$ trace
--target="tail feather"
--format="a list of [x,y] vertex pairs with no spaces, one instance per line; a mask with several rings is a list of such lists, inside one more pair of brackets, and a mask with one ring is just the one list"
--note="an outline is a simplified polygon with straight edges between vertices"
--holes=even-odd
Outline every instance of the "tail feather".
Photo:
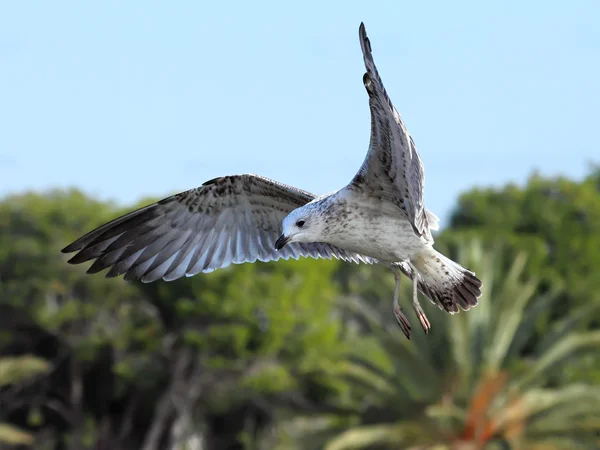
[[[481,281],[476,277],[475,273],[444,256],[432,248],[418,254],[410,260],[418,273],[418,289],[441,309],[452,314],[457,313],[462,309],[466,311],[478,304],[478,300],[481,295]],[[414,276],[414,270],[408,262],[397,264],[401,271],[412,280]]]

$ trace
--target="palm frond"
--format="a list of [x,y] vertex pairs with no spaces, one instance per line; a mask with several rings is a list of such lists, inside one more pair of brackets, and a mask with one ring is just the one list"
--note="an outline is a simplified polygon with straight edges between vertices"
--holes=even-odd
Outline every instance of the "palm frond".
[[[353,365],[347,366],[348,381],[363,385],[361,411],[369,411],[368,404],[376,405],[382,420],[398,420],[400,424],[374,423],[350,428],[329,442],[327,450],[362,449],[374,447],[391,448],[432,448],[436,445],[449,449],[472,447],[480,449],[493,442],[509,442],[514,449],[532,449],[595,448],[600,432],[600,391],[585,384],[549,386],[549,381],[564,380],[561,369],[571,362],[575,366],[589,355],[597,355],[600,350],[600,331],[581,331],[581,323],[594,316],[600,305],[591,303],[570,312],[553,325],[550,332],[531,350],[532,336],[546,309],[560,298],[562,285],[546,286],[541,296],[538,280],[526,277],[527,253],[520,253],[508,265],[500,247],[486,252],[479,241],[470,241],[460,247],[458,259],[468,267],[476,268],[477,275],[483,282],[483,295],[477,308],[451,316],[435,310],[429,313],[433,328],[429,336],[416,335],[409,342],[396,327],[386,301],[381,308],[355,294],[353,302],[344,302],[348,311],[368,332],[388,356],[384,357],[380,352],[366,352],[352,355]],[[418,428],[421,435],[417,436],[409,432]],[[523,358],[524,348],[528,348],[527,358]],[[408,423],[417,428],[399,426]],[[565,443],[577,443],[569,447]]]
[[394,448],[403,448],[398,446],[414,445],[417,441],[422,442],[424,438],[432,443],[435,442],[429,431],[417,423],[407,422],[396,424],[388,424],[357,427],[344,432],[330,442],[325,446],[324,450],[353,450],[369,448],[369,446],[382,445],[397,446]]

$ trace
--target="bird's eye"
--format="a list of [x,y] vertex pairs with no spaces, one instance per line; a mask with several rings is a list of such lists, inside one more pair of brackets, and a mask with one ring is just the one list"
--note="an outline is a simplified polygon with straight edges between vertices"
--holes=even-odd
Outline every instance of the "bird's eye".
[[302,228],[304,226],[305,222],[304,220],[301,220],[297,221],[296,225],[298,228]]

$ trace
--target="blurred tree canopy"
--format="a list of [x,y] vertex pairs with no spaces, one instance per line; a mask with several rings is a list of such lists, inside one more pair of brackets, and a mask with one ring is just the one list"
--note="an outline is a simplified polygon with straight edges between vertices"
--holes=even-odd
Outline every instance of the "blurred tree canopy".
[[373,347],[370,351],[357,352],[347,366],[347,374],[353,385],[353,392],[362,398],[362,407],[357,415],[357,425],[341,430],[331,427],[330,433],[339,435],[328,439],[325,450],[340,450],[382,448],[456,448],[489,449],[499,445],[522,449],[540,448],[553,449],[596,448],[600,444],[599,423],[589,418],[600,416],[600,387],[594,383],[574,379],[569,372],[560,370],[567,362],[574,371],[585,369],[588,356],[596,357],[600,344],[600,330],[578,330],[600,312],[600,302],[589,303],[573,309],[547,329],[544,338],[532,349],[526,349],[539,313],[557,301],[560,291],[537,294],[539,281],[525,276],[527,253],[521,252],[506,271],[500,268],[503,258],[498,252],[485,251],[480,241],[473,241],[461,248],[460,261],[478,268],[478,275],[483,282],[483,297],[488,299],[466,314],[461,313],[449,320],[443,312],[437,311],[431,316],[436,324],[435,332],[428,336],[416,333],[414,341],[406,341],[397,330],[394,318],[390,318],[387,302],[381,305],[366,304],[361,295],[346,300],[346,305],[366,332],[357,333],[363,348]]
[[462,195],[452,216],[450,226],[451,232],[482,236],[486,241],[514,249],[514,253],[526,248],[530,256],[530,273],[542,276],[549,282],[563,282],[567,287],[564,292],[564,306],[584,303],[600,297],[600,277],[596,276],[600,261],[600,175],[600,167],[592,167],[591,172],[581,183],[561,177],[549,178],[534,173],[523,188],[511,184],[499,189],[475,189]]
[[[414,445],[445,445],[469,428],[492,424],[516,400],[547,405],[519,419],[520,432],[509,436],[508,443],[538,442],[531,433],[557,433],[553,417],[569,411],[573,421],[591,418],[596,392],[587,388],[600,382],[597,338],[600,278],[595,275],[600,259],[600,172],[596,167],[583,182],[533,175],[525,186],[472,190],[460,198],[450,224],[437,239],[438,246],[486,278],[484,298],[475,310],[452,317],[425,306],[432,314],[432,334],[406,341],[395,326],[390,306],[394,279],[385,268],[309,260],[239,265],[183,280],[145,284],[85,275],[85,267],[68,265],[60,249],[82,234],[130,209],[94,200],[75,189],[8,196],[0,204],[0,441],[19,449],[291,449],[398,448],[399,443]],[[486,423],[469,420],[481,394],[491,389],[494,406],[485,410]],[[589,410],[576,409],[565,398],[589,398]],[[588,437],[595,446],[600,425],[586,422]],[[40,370],[19,369],[19,361],[28,361]],[[409,298],[409,283],[404,283],[401,300]],[[413,439],[426,431],[429,441]],[[560,436],[571,443],[567,429]]]
[[[65,243],[119,212],[113,207],[93,201],[77,191],[31,194],[9,197],[0,205],[0,248],[2,347],[4,355],[32,352],[52,361],[54,367],[46,382],[37,384],[23,394],[23,401],[2,408],[3,418],[25,426],[58,431],[47,448],[85,448],[101,438],[111,448],[164,448],[176,418],[195,424],[199,410],[207,439],[212,439],[217,448],[243,444],[244,435],[266,427],[277,408],[312,411],[323,408],[343,411],[343,385],[327,373],[350,348],[341,340],[342,323],[329,319],[337,294],[335,284],[329,282],[337,266],[323,261],[303,261],[237,266],[204,276],[167,283],[140,284],[83,275],[83,268],[70,266],[59,250]],[[39,411],[35,425],[28,419],[33,404]],[[331,403],[322,401],[331,395]]]

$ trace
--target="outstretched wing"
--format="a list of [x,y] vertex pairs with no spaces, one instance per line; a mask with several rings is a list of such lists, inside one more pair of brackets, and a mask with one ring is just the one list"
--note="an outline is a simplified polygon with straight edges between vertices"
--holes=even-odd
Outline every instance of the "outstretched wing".
[[367,73],[362,77],[368,94],[371,117],[371,135],[368,153],[360,169],[350,184],[368,193],[375,193],[402,208],[418,236],[430,234],[427,214],[424,209],[423,194],[424,173],[421,161],[414,143],[398,112],[393,105],[384,87],[374,62],[371,45],[362,22],[359,30],[360,42]]
[[279,251],[275,251],[275,242],[281,233],[281,221],[293,210],[314,199],[312,194],[256,175],[244,174],[217,178],[206,182],[201,187],[172,196],[122,216],[92,231],[63,249],[64,253],[79,252],[68,261],[75,264],[95,259],[87,273],[95,273],[110,267],[107,278],[125,274],[125,279],[140,279],[145,283],[163,278],[167,281],[240,263],[305,257],[339,259],[347,261],[373,263],[374,260],[322,243],[291,243]]

